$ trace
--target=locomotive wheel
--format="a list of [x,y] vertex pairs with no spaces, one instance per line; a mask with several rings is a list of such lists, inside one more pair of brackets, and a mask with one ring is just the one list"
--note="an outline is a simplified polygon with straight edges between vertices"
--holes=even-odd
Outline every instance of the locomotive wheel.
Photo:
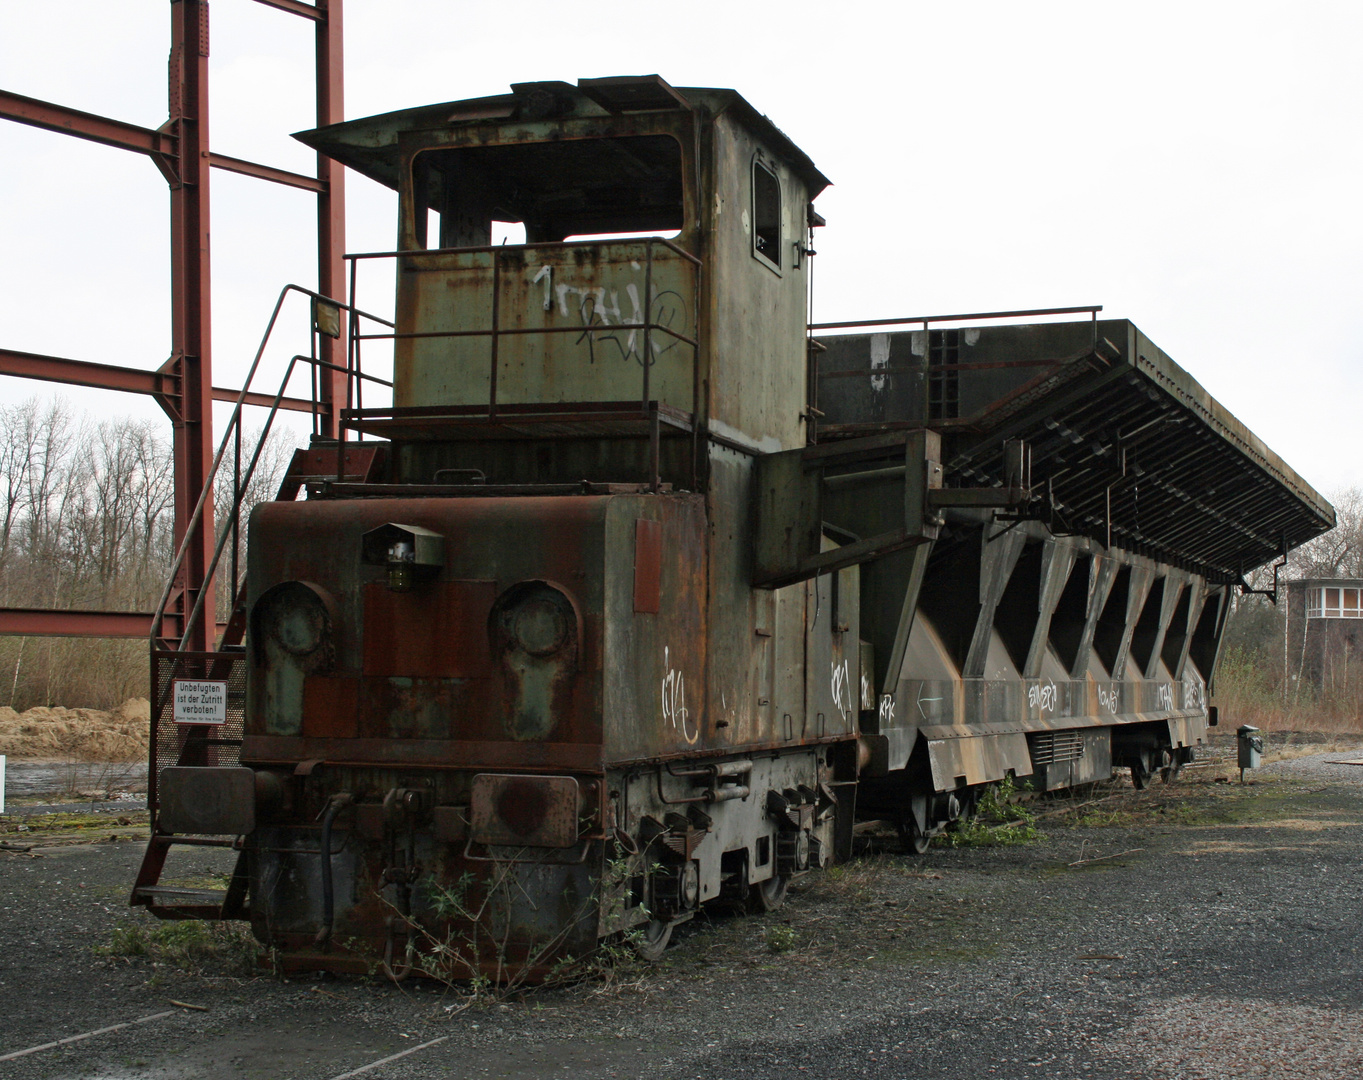
[[911,815],[907,815],[896,824],[899,838],[905,848],[919,855],[926,853],[933,837],[920,831],[916,822]]
[[790,881],[790,875],[774,875],[768,880],[752,885],[750,889],[750,905],[753,910],[768,912],[777,910],[783,904]]
[[1146,762],[1142,761],[1138,764],[1134,764],[1130,766],[1131,776],[1134,787],[1138,790],[1145,790],[1153,776],[1153,770],[1147,767]]
[[643,925],[633,940],[635,951],[640,958],[649,962],[655,962],[661,959],[670,940],[674,924],[670,921],[655,919]]

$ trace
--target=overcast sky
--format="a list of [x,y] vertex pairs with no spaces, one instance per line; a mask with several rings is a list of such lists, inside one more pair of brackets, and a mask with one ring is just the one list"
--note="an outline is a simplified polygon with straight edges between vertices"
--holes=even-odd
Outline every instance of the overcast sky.
[[[504,91],[511,82],[657,72],[675,85],[733,86],[800,144],[835,184],[817,202],[829,225],[817,238],[816,320],[1091,304],[1135,323],[1321,491],[1363,483],[1358,426],[1363,413],[1363,62],[1363,4],[1354,2],[1080,3],[796,3],[457,3],[452,0],[347,0],[346,117]],[[145,158],[0,121],[0,347],[155,368],[169,353],[167,187]],[[163,0],[0,0],[0,88],[152,127],[164,120],[170,6]],[[212,0],[212,145],[217,151],[307,173],[313,156],[287,134],[313,125],[311,24],[247,0]],[[238,377],[284,282],[315,283],[313,200],[304,193],[215,171],[212,195],[217,383]],[[349,173],[349,249],[389,249],[394,234],[395,196]],[[139,397],[66,391],[77,409],[160,415]],[[0,378],[0,403],[47,391],[39,383]],[[288,324],[290,350],[304,345],[302,311]],[[376,281],[367,298],[377,304],[390,286]]]

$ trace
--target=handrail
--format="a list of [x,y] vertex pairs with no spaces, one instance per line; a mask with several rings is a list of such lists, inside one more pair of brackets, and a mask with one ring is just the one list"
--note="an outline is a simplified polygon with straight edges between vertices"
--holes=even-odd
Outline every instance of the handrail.
[[[169,599],[190,547],[202,527],[205,507],[213,489],[213,484],[231,440],[236,439],[239,454],[242,410],[286,298],[292,291],[350,313],[353,318],[364,318],[391,327],[395,325],[387,320],[299,285],[289,284],[281,289],[212,463],[167,577],[165,587],[152,618],[149,639],[153,650],[159,639]],[[244,485],[239,472],[235,479],[233,505],[215,539],[215,548],[190,615],[182,623],[176,653],[182,652],[201,614],[206,596],[213,583],[222,550],[239,517],[241,493],[250,482],[293,371],[300,360],[310,364],[314,373],[320,367],[347,373],[348,379],[370,381],[392,387],[390,382],[361,371],[323,361],[316,357],[296,354],[290,359],[247,470]],[[233,581],[233,603],[240,583]],[[314,407],[316,398],[314,379]]]
[[377,252],[351,253],[344,255],[345,260],[362,260],[380,258],[425,256],[458,253],[486,253],[571,247],[598,246],[602,244],[651,243],[662,244],[698,267],[704,265],[700,258],[664,237],[650,237],[644,236],[621,239],[600,239],[569,241],[545,241],[515,245],[506,244],[462,247],[400,250]]
[[[370,333],[351,332],[351,348],[357,359],[362,341],[486,338],[490,343],[487,415],[495,419],[498,409],[499,344],[502,338],[561,334],[642,333],[640,415],[650,413],[652,367],[656,362],[653,333],[658,332],[699,352],[699,340],[659,322],[653,310],[654,248],[660,245],[693,265],[695,272],[703,269],[703,260],[665,238],[644,236],[617,240],[589,240],[354,253],[344,256],[350,263],[351,302],[355,301],[357,261],[385,258],[410,258],[448,254],[490,254],[492,275],[490,324],[487,328],[398,332],[390,323],[390,332]],[[505,254],[525,250],[557,250],[604,246],[615,244],[644,245],[644,321],[558,326],[501,326],[501,281]],[[692,415],[699,410],[699,381],[693,357]]]
[[896,318],[808,324],[810,331],[878,326],[906,325],[911,323],[948,322],[1072,314],[1089,314],[1094,316],[1103,309],[1102,304],[1072,307],[1031,309],[957,314],[915,316]]

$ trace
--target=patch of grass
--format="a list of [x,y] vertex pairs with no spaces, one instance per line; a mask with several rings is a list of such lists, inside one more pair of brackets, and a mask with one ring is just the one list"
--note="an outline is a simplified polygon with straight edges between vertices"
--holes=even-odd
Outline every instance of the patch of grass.
[[796,946],[797,936],[795,929],[788,925],[776,925],[768,928],[766,932],[766,945],[769,952],[779,954],[791,951]]
[[248,975],[257,973],[256,960],[261,949],[245,924],[234,922],[214,922],[195,920],[176,920],[142,924],[125,924],[112,930],[107,944],[96,947],[96,953],[111,959],[171,966],[195,973],[210,971],[221,974]]
[[958,848],[1004,846],[1024,844],[1040,838],[1042,834],[1035,827],[1035,814],[1015,801],[1018,790],[1011,777],[1005,777],[1001,782],[989,786],[978,802],[976,813],[971,817],[961,819],[950,829],[934,840],[938,845]]

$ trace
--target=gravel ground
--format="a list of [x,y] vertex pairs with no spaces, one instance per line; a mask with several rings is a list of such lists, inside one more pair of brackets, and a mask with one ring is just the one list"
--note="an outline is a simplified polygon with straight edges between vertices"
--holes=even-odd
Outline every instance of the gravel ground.
[[[115,929],[145,922],[122,906],[142,845],[120,842],[36,850],[46,858],[0,855],[0,1054],[164,1011],[171,1015],[0,1064],[0,1076],[127,1080],[216,1077],[335,1078],[405,1049],[424,1048],[361,1074],[366,1080],[446,1077],[855,1078],[1055,1077],[1060,1078],[1355,1078],[1363,1073],[1363,983],[1356,928],[1363,877],[1363,767],[1329,765],[1363,750],[1304,757],[1266,767],[1246,786],[1221,782],[1210,768],[1139,797],[1118,785],[1094,792],[1089,806],[1038,821],[1045,838],[1016,847],[935,848],[922,858],[887,852],[798,884],[784,910],[769,916],[701,918],[686,928],[662,965],[643,973],[448,1013],[459,1001],[436,987],[338,979],[290,981],[232,976],[218,959],[196,971],[96,955]],[[174,873],[190,877],[225,871],[220,852],[188,852]]]

